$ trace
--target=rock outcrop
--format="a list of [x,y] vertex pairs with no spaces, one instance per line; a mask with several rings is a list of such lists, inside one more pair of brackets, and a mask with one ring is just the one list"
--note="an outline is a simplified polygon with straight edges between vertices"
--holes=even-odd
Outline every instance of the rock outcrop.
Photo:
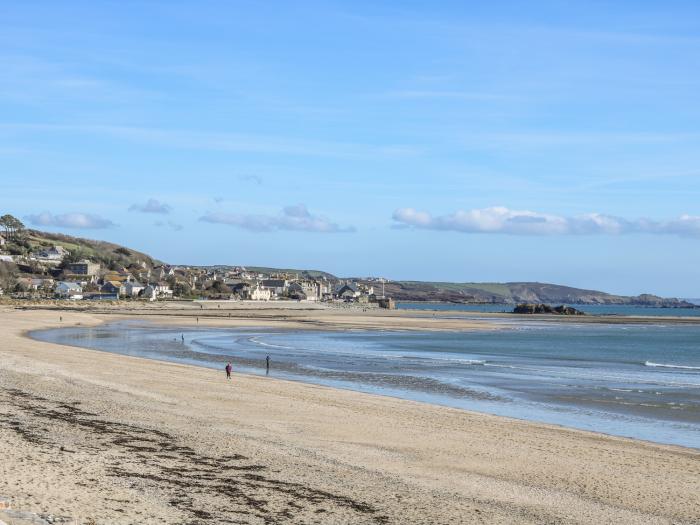
[[586,315],[585,313],[572,307],[562,305],[554,307],[546,304],[538,303],[522,303],[524,304],[519,304],[514,308],[513,313],[520,314],[543,314],[566,315]]

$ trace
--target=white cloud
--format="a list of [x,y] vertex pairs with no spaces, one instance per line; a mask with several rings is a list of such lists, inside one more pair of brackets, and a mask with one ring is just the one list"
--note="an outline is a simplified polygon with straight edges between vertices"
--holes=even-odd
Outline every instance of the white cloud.
[[137,211],[145,213],[168,214],[173,209],[169,205],[152,198],[143,204],[134,204],[129,207],[129,211]]
[[683,215],[677,219],[666,221],[655,221],[643,218],[631,220],[615,216],[593,213],[571,217],[560,216],[524,210],[513,210],[503,207],[491,207],[482,209],[462,210],[443,216],[434,216],[428,213],[410,208],[397,209],[393,215],[395,226],[470,233],[495,233],[517,235],[585,235],[602,234],[615,235],[635,233],[676,235],[690,237],[700,237],[700,216]]
[[180,224],[176,223],[173,221],[157,221],[153,224],[158,227],[165,227],[170,229],[174,231],[181,231],[184,227]]
[[252,231],[265,232],[280,230],[293,231],[301,231],[323,233],[337,233],[354,231],[354,227],[344,227],[332,222],[327,217],[312,215],[304,204],[299,204],[285,207],[279,215],[273,216],[267,215],[237,214],[218,212],[209,212],[198,219],[204,222],[225,224],[235,226]]
[[102,229],[114,227],[116,224],[109,220],[101,217],[97,215],[73,212],[64,214],[54,215],[49,212],[43,212],[38,214],[30,215],[26,217],[31,224],[44,227],[48,226],[77,229]]

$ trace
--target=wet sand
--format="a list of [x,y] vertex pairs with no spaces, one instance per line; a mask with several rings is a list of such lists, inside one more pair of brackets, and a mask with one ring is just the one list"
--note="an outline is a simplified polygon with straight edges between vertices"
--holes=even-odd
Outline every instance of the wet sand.
[[[71,517],[85,523],[235,523],[697,523],[700,512],[700,453],[696,450],[659,445],[407,401],[268,378],[236,374],[230,383],[217,371],[38,342],[25,337],[25,331],[63,325],[90,325],[128,315],[123,309],[100,315],[91,312],[0,309],[0,495],[10,497],[13,507]],[[209,326],[272,326],[326,328],[458,329],[485,328],[480,322],[426,317],[407,317],[391,313],[300,310],[281,312],[244,310],[236,318],[213,311],[198,321]],[[161,310],[160,323],[197,323],[196,313]],[[154,320],[142,312],[136,318]]]

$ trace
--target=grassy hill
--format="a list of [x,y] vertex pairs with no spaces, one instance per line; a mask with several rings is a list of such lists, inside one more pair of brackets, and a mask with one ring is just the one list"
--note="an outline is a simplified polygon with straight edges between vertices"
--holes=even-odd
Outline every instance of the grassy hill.
[[298,274],[300,278],[325,278],[331,281],[336,281],[339,279],[335,275],[319,270],[294,269],[290,268],[280,268],[259,266],[237,265],[215,265],[205,266],[189,265],[198,268],[203,268],[221,270],[225,270],[232,269],[238,266],[242,266],[251,273],[276,274]]
[[[527,302],[531,303],[582,304],[628,304],[672,307],[693,305],[688,302],[645,294],[637,296],[623,296],[553,284],[532,282],[485,283],[469,282],[460,283],[450,282],[390,281],[385,284],[386,294],[400,301],[441,301],[465,303],[486,303],[511,304]],[[108,242],[74,237],[62,234],[43,232],[31,229],[26,231],[23,239],[5,246],[13,254],[27,254],[38,251],[42,248],[58,245],[71,252],[70,260],[89,259],[100,262],[104,268],[114,269],[145,265],[149,267],[163,263],[144,253]],[[337,277],[325,271],[255,266],[246,266],[249,271],[268,274],[273,273],[297,274],[301,277],[314,278],[324,277],[332,281],[338,281]],[[352,279],[377,287],[377,282],[356,278]],[[233,267],[229,265],[208,267],[222,269]]]
[[108,242],[74,237],[62,234],[42,232],[35,230],[27,230],[25,240],[18,246],[30,252],[34,252],[53,246],[61,246],[71,252],[71,258],[77,260],[85,258],[100,262],[106,268],[115,269],[144,263],[150,267],[162,263],[146,254],[132,249]]
[[390,281],[385,284],[385,293],[398,301],[441,301],[463,303],[486,303],[505,304],[528,303],[569,304],[626,304],[668,307],[693,306],[689,303],[676,299],[668,299],[649,294],[634,296],[621,296],[593,290],[582,289],[547,283],[528,282],[484,283],[467,282],[463,283],[407,281]]

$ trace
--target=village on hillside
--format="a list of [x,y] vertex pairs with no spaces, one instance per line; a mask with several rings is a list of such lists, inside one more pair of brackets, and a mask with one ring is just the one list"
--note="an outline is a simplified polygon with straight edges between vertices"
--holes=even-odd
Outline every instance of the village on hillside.
[[[12,216],[0,216],[0,226],[4,230],[0,235],[0,294],[19,299],[103,300],[114,301],[121,300],[148,301],[194,299],[268,301],[280,300],[349,303],[387,308],[394,308],[393,300],[385,297],[382,290],[381,279],[377,280],[379,291],[371,284],[330,278],[321,274],[313,276],[294,272],[273,271],[265,272],[249,270],[242,266],[224,267],[173,266],[157,263],[146,257],[132,257],[128,265],[120,265],[111,260],[107,266],[96,257],[87,257],[79,248],[72,251],[59,244],[37,245],[27,241],[28,236],[23,224]],[[116,248],[117,255],[131,256],[135,254],[124,248]]]

